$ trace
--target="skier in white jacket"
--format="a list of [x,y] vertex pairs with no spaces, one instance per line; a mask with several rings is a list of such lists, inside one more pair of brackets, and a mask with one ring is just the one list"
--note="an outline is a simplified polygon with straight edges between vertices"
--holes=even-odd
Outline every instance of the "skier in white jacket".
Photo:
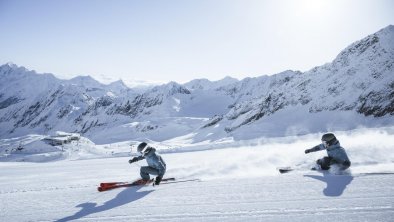
[[144,166],[140,168],[140,173],[142,180],[146,182],[150,180],[150,174],[153,175],[157,175],[157,176],[154,181],[155,185],[159,185],[166,171],[166,164],[160,155],[156,153],[156,149],[150,146],[145,142],[143,142],[138,145],[137,150],[141,155],[142,156],[135,157],[129,160],[130,164],[141,160],[146,159],[148,166]]

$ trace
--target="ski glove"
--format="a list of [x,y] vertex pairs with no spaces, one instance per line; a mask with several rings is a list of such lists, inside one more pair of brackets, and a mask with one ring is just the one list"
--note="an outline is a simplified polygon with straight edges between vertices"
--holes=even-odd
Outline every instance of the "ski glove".
[[318,145],[312,148],[308,149],[305,150],[305,154],[312,152],[315,152],[320,150],[320,145]]
[[135,157],[129,160],[129,162],[130,164],[138,161],[138,159],[139,158]]
[[154,183],[155,185],[159,185],[162,179],[162,176],[157,176]]

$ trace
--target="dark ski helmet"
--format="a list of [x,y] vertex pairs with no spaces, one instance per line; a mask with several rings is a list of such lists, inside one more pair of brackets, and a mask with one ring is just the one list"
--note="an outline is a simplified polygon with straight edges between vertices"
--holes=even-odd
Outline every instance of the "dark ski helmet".
[[323,135],[321,139],[323,143],[324,142],[325,142],[330,146],[336,143],[337,141],[338,143],[338,141],[334,134],[332,133],[327,133]]
[[151,149],[150,145],[149,147],[147,143],[143,142],[142,143],[141,142],[139,146],[138,144],[137,151],[143,155],[141,156],[143,156],[148,153],[149,153],[149,152]]
[[143,142],[139,144],[137,148],[137,151],[141,153],[142,153],[146,150],[147,146],[147,143],[145,142]]

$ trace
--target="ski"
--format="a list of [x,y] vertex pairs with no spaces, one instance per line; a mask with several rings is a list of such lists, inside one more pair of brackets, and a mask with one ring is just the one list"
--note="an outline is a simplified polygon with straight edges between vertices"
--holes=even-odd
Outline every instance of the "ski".
[[102,182],[104,183],[100,183],[100,187],[107,187],[117,185],[129,183],[130,182]]
[[281,174],[286,173],[287,173],[294,170],[294,168],[290,167],[279,167],[277,168]]
[[116,188],[127,187],[138,186],[142,186],[150,184],[153,182],[153,179],[143,183],[139,182],[127,183],[128,182],[115,184],[113,185],[101,186],[97,188],[99,192],[101,192],[111,190]]
[[152,179],[148,181],[137,180],[139,181],[131,182],[115,182],[101,183],[99,187],[98,186],[99,191],[103,190],[116,188],[121,187],[136,186],[140,185],[144,185],[149,184],[153,182],[153,179]]
[[[105,187],[117,185],[130,184],[134,184],[139,185],[143,182],[142,181],[140,178],[139,180],[132,182],[104,182],[100,183],[100,187]],[[175,178],[163,178],[162,181],[168,181],[175,180]]]
[[[297,167],[292,167],[289,166],[285,167],[279,167],[277,168],[280,173],[282,174],[292,172],[290,171],[300,170],[309,171],[307,170],[309,169],[305,169]],[[321,171],[321,170],[314,167],[313,166],[312,168],[308,170],[314,171]]]
[[351,174],[350,170],[344,170],[344,171],[333,168],[331,168],[328,170],[323,170],[317,167],[313,167],[309,169],[293,167],[289,167],[289,166],[287,167],[279,167],[277,168],[280,173],[283,174],[288,173],[294,171],[306,171],[304,172],[312,171],[319,172],[324,174],[337,175],[351,175]]
[[[140,179],[141,180],[139,180],[132,182],[108,182],[100,183],[100,186],[97,188],[99,192],[110,190],[117,188],[125,187],[140,186],[148,185],[154,182],[154,179],[148,180],[150,181],[144,181]],[[163,178],[162,181],[175,181],[175,178]]]
[[169,184],[178,183],[191,182],[193,181],[198,182],[202,181],[199,179],[188,179],[184,180],[178,180],[170,181],[166,181],[162,183],[159,184],[161,185]]

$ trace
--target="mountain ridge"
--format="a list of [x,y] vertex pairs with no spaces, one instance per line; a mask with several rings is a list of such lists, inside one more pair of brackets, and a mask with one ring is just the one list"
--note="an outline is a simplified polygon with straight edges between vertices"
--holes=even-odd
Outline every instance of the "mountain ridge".
[[[284,135],[290,132],[297,134],[335,129],[335,123],[343,121],[343,117],[334,116],[350,116],[349,129],[359,125],[372,126],[393,124],[390,118],[394,113],[394,26],[391,25],[352,44],[341,51],[333,61],[304,72],[288,70],[271,76],[261,76],[239,80],[229,77],[216,81],[210,81],[206,79],[196,79],[184,84],[172,82],[143,90],[135,90],[126,86],[122,80],[107,84],[103,84],[88,76],[81,76],[68,80],[61,80],[50,74],[38,74],[13,64],[0,65],[0,75],[2,79],[0,95],[0,139],[32,133],[47,134],[56,130],[82,133],[96,141],[104,141],[103,136],[109,132],[114,141],[144,138],[163,141],[181,136],[193,138],[193,142],[231,137],[238,139],[261,136]],[[302,125],[302,117],[312,119],[317,118],[316,124],[321,123],[320,127],[312,126],[313,122]],[[284,114],[289,122],[285,124],[276,118]],[[321,120],[315,116],[328,115],[328,120]],[[304,129],[294,130],[294,125]]]

